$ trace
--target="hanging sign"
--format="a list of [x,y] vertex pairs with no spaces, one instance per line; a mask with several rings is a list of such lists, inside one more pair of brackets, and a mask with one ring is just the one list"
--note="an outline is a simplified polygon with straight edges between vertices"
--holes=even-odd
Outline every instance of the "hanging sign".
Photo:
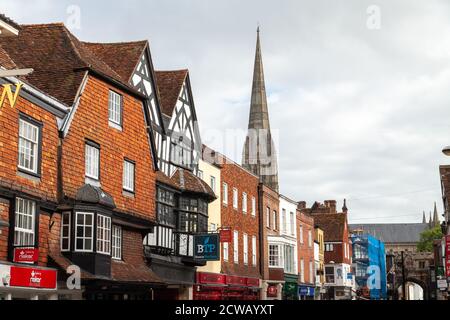
[[219,240],[219,234],[207,234],[203,235],[196,235],[194,238],[194,258],[196,259],[210,261],[220,261],[220,254],[219,247],[220,249]]
[[232,239],[232,233],[230,229],[224,229],[220,230],[220,242],[223,243],[231,243]]

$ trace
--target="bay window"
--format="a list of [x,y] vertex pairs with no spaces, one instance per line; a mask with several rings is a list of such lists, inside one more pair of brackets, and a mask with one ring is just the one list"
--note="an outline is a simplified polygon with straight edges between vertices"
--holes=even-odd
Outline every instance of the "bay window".
[[284,245],[284,264],[285,272],[291,274],[295,274],[297,273],[295,269],[295,247],[291,245]]
[[110,255],[111,253],[111,218],[98,214],[97,217],[97,252],[103,254]]
[[63,212],[61,218],[61,251],[64,252],[70,251],[70,245],[71,241],[70,241],[71,221],[71,213],[69,212]]
[[15,217],[14,240],[14,245],[17,246],[24,247],[28,246],[33,247],[35,246],[35,232],[36,210],[36,203],[32,201],[20,198],[16,198],[15,207]]
[[270,244],[269,247],[269,267],[276,268],[282,268],[281,257],[280,245],[276,244]]
[[76,224],[75,228],[76,232],[75,245],[75,251],[82,252],[93,252],[93,242],[94,236],[93,232],[94,226],[94,214],[92,213],[76,212]]
[[116,260],[121,260],[122,258],[122,228],[119,226],[113,226],[112,229],[112,258]]

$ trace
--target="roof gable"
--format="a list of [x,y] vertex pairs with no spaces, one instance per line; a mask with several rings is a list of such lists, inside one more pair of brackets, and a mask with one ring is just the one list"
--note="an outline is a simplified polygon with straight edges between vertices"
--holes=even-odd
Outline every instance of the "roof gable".
[[345,213],[339,213],[337,214],[320,214],[314,215],[314,224],[324,231],[325,239],[323,239],[327,242],[341,242],[344,240],[345,232],[347,221],[347,217]]
[[171,117],[175,108],[184,84],[187,78],[188,74],[188,69],[183,70],[169,71],[155,71],[157,87],[159,92],[162,113],[170,117]]

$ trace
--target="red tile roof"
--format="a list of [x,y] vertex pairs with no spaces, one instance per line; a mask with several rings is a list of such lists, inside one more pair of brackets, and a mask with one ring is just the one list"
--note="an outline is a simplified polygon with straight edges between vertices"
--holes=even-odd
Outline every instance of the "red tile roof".
[[206,196],[212,200],[216,198],[216,196],[214,192],[208,184],[188,170],[182,169],[177,169],[174,174],[170,177],[161,172],[157,172],[156,177],[157,181],[180,191],[190,192]]
[[83,42],[83,44],[87,49],[91,51],[99,58],[115,70],[120,76],[123,81],[128,82],[132,76],[142,54],[147,47],[148,43],[147,41],[138,41],[136,42],[112,43],[91,43]]
[[169,71],[155,71],[156,78],[156,82],[158,89],[160,98],[161,108],[162,113],[170,117],[171,117],[184,83],[188,74],[188,69],[183,70]]
[[113,260],[111,265],[112,279],[116,281],[127,282],[132,283],[130,282],[161,284],[164,282],[144,263],[135,265],[122,261],[117,261]]
[[344,237],[345,226],[347,222],[347,214],[343,213],[331,214],[313,214],[314,220],[314,224],[324,231],[324,240],[327,242],[339,242],[343,241]]
[[22,25],[20,35],[15,37],[0,38],[0,44],[19,68],[33,68],[34,72],[26,78],[30,83],[47,94],[56,98],[67,105],[72,105],[84,76],[84,71],[88,69],[116,82],[133,92],[137,93],[120,74],[100,58],[84,44],[77,39],[61,22],[52,24]]
[[0,66],[5,68],[6,69],[15,69],[16,67],[15,63],[12,60],[4,49],[0,46]]

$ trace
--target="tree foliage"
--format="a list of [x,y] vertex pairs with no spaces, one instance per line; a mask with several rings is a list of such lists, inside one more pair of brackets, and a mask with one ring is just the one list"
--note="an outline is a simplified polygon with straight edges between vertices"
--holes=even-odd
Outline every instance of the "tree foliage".
[[441,240],[443,236],[443,234],[440,226],[439,226],[432,229],[425,230],[421,235],[421,239],[419,243],[418,244],[417,248],[419,252],[433,252],[433,242],[436,240]]

